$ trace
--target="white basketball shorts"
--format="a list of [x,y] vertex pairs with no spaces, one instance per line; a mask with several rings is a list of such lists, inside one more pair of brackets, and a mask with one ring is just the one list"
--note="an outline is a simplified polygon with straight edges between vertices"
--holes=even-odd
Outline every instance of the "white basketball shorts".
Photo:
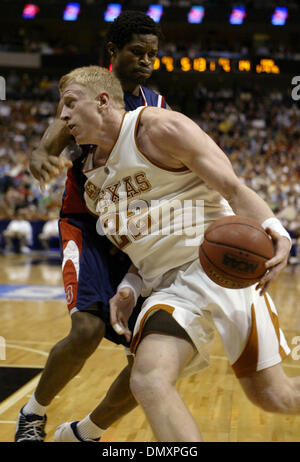
[[279,325],[277,312],[273,302],[269,295],[261,296],[253,285],[245,289],[228,289],[220,287],[208,278],[198,259],[168,272],[146,300],[143,305],[135,326],[131,346],[131,352],[135,353],[141,337],[143,327],[148,317],[159,309],[167,310],[186,331],[195,345],[195,355],[183,372],[183,376],[195,373],[209,364],[209,351],[208,347],[214,337],[215,327],[220,335],[226,354],[238,379],[281,362],[291,352]]

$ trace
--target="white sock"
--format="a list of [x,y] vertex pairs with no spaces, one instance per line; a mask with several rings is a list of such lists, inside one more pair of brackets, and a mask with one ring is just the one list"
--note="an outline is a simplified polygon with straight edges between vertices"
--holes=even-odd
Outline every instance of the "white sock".
[[77,424],[77,430],[82,439],[96,439],[101,437],[102,435],[106,430],[107,429],[102,429],[95,424],[90,418],[90,415],[86,417]]
[[38,403],[35,397],[35,394],[33,393],[30,399],[23,409],[23,413],[26,415],[32,414],[36,414],[40,416],[44,416],[46,412],[47,406],[43,406]]

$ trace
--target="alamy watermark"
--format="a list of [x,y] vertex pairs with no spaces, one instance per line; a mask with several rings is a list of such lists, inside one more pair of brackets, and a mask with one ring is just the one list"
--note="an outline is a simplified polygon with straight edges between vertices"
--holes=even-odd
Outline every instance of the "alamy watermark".
[[291,342],[293,345],[297,345],[292,349],[291,355],[292,359],[296,361],[300,359],[300,336],[296,336],[292,338]]
[[6,360],[6,341],[4,337],[0,336],[0,360]]
[[99,215],[96,227],[98,234],[113,236],[121,238],[117,244],[122,248],[129,243],[148,235],[154,236],[179,235],[183,237],[185,246],[192,246],[197,245],[199,238],[204,232],[204,200],[153,200],[149,203],[143,200],[134,200],[128,203],[126,194],[120,193],[120,201],[116,203],[109,199],[103,199],[98,202],[96,211]]
[[300,76],[295,76],[292,78],[292,82],[291,82],[294,87],[292,90],[291,95],[293,100],[296,101],[300,100]]
[[6,100],[6,85],[5,78],[2,76],[0,76],[0,100]]

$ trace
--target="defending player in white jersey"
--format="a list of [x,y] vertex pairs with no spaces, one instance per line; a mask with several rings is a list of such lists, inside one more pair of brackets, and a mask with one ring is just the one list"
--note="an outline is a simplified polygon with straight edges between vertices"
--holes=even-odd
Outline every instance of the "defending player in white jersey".
[[[136,356],[131,378],[132,391],[144,410],[158,441],[202,441],[199,429],[175,388],[176,379],[183,373],[194,372],[208,362],[206,347],[213,335],[213,326],[218,329],[227,355],[235,373],[249,398],[258,405],[268,410],[294,414],[300,412],[300,378],[288,378],[283,371],[281,361],[289,352],[283,333],[278,327],[276,309],[266,290],[286,264],[290,248],[290,238],[265,202],[237,178],[227,157],[217,145],[191,120],[179,113],[152,108],[126,113],[122,103],[122,91],[118,81],[104,69],[91,67],[78,69],[60,79],[60,90],[64,105],[61,117],[66,123],[79,144],[96,144],[100,149],[86,162],[86,202],[92,213],[100,213],[99,232],[103,232],[130,256],[143,280],[145,292],[150,294],[143,306],[134,330],[131,348]],[[224,289],[213,283],[204,273],[199,262],[197,249],[205,227],[218,218],[232,212],[255,219],[267,228],[275,246],[275,256],[265,264],[268,271],[257,286],[239,290]],[[164,211],[170,200],[180,204],[188,200],[190,221],[187,230],[183,228],[176,212],[170,213],[170,232],[166,233],[163,218],[157,211]],[[120,325],[128,337],[127,319],[130,313],[116,310],[111,306],[111,322]],[[197,216],[192,213],[196,200],[204,200],[204,213]],[[190,238],[190,231],[196,230],[194,245]]]

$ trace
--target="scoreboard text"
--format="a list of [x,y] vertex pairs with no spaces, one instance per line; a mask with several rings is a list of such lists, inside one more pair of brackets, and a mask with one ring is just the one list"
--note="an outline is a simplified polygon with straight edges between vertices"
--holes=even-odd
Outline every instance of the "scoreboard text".
[[221,57],[217,58],[196,57],[192,59],[188,57],[184,57],[176,59],[170,56],[163,56],[155,59],[154,70],[161,70],[169,72],[177,71],[190,72],[194,71],[197,72],[203,72],[248,73],[250,72],[259,74],[263,73],[268,74],[280,74],[280,69],[273,59],[260,59],[256,62],[246,59],[233,59]]

